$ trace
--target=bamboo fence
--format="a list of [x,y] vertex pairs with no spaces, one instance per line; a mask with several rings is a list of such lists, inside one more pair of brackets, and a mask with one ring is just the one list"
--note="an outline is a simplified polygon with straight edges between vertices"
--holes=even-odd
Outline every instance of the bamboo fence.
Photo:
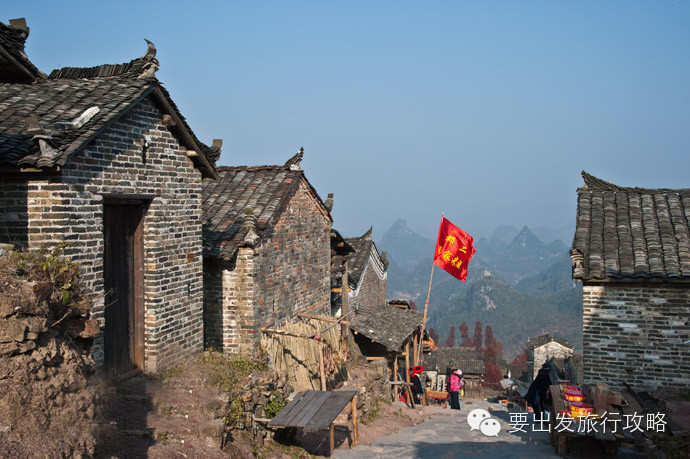
[[[341,324],[331,324],[333,318],[324,316],[324,320],[302,318],[288,321],[281,330],[262,330],[261,341],[262,348],[266,351],[275,370],[288,376],[289,381],[295,391],[300,392],[306,390],[321,390],[319,354],[320,350],[319,339],[310,338],[318,334],[323,344],[324,354],[324,363],[327,387],[332,388],[339,382],[347,380],[347,376],[344,366],[349,354],[348,344],[341,339]],[[301,337],[280,334],[280,331],[286,332]]]

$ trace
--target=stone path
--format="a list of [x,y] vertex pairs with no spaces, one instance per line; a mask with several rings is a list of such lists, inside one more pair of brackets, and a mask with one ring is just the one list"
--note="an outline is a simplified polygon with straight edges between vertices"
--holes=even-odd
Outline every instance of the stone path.
[[[433,416],[428,420],[418,425],[378,439],[368,445],[360,445],[350,450],[337,449],[331,457],[338,458],[414,458],[420,459],[468,457],[479,455],[489,458],[507,458],[558,457],[554,449],[548,442],[548,432],[532,432],[530,428],[526,428],[527,433],[508,433],[512,429],[509,424],[510,417],[506,405],[492,403],[482,400],[472,400],[471,405],[463,401],[461,410],[446,410]],[[496,438],[486,436],[479,430],[471,430],[467,420],[468,413],[477,408],[492,409],[491,416],[500,422],[501,430]]]

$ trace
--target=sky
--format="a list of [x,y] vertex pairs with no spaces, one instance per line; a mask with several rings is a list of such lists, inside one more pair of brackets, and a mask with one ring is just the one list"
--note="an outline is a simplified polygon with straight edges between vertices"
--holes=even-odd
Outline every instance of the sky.
[[157,74],[199,138],[210,145],[213,138],[224,139],[220,165],[282,164],[304,146],[304,173],[322,197],[335,193],[334,227],[346,236],[361,235],[373,224],[375,240],[398,218],[406,218],[410,227],[433,239],[441,214],[476,237],[490,234],[498,225],[563,227],[575,221],[576,189],[583,184],[581,170],[622,186],[689,188],[690,180],[690,2],[684,1],[518,1],[310,1],[136,1],[27,1],[4,4],[2,22],[25,16],[30,29],[26,52],[43,72],[65,66],[87,66],[126,62],[146,53],[145,37],[156,44],[160,68]]

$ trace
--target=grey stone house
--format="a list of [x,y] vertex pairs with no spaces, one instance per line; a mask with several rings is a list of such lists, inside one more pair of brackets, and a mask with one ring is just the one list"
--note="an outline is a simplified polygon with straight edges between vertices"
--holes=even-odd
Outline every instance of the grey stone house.
[[573,354],[573,348],[569,347],[567,341],[555,338],[550,334],[544,334],[537,337],[528,339],[527,344],[527,354],[528,374],[530,381],[535,379],[543,364],[553,358],[557,359],[564,360]]
[[332,221],[329,211],[300,168],[301,151],[284,165],[249,167],[243,166],[218,168],[219,180],[207,183],[203,191],[204,272],[204,312],[206,345],[230,353],[251,353],[258,342],[261,328],[276,326],[283,320],[292,317],[298,312],[330,314],[331,229]]
[[604,382],[620,387],[624,381],[636,388],[652,390],[660,387],[690,389],[690,224],[690,189],[650,189],[621,187],[604,181],[583,172],[584,186],[578,189],[577,227],[571,252],[574,278],[583,282],[583,367],[585,383]]
[[23,51],[28,31],[20,20],[10,27],[0,23],[0,216],[0,241],[31,249],[67,242],[72,244],[64,253],[82,266],[82,280],[96,300],[91,315],[101,324],[101,337],[96,339],[92,348],[95,359],[109,371],[124,373],[134,370],[156,371],[203,348],[201,200],[202,179],[216,177],[215,162],[220,149],[206,147],[196,137],[165,90],[154,76],[158,64],[152,44],[144,56],[127,63],[86,68],[62,68],[45,77],[28,60]]
[[347,243],[355,250],[348,263],[349,302],[351,310],[359,308],[382,308],[386,306],[386,291],[388,262],[384,252],[380,254],[371,237],[373,228],[369,228],[361,237],[346,238]]

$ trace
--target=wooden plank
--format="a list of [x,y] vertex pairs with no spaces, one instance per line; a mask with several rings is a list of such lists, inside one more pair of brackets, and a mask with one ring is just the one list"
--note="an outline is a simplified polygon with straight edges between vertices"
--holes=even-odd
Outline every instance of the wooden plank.
[[297,414],[290,422],[292,427],[304,427],[313,418],[315,414],[321,410],[323,405],[328,399],[330,393],[325,391],[315,391],[316,393],[313,399],[308,401],[306,404],[306,409]]
[[304,432],[321,430],[327,428],[337,417],[356,395],[357,391],[337,391],[335,392],[328,392],[329,395],[318,411],[313,416],[304,426]]
[[291,414],[290,418],[286,418],[284,424],[288,427],[294,427],[296,426],[295,422],[297,419],[302,417],[304,413],[308,408],[315,398],[320,391],[310,390],[306,391],[305,395]]
[[308,391],[297,394],[294,399],[287,404],[270,422],[269,425],[274,426],[280,426],[284,425],[286,420],[294,414],[293,412],[295,409],[299,409],[299,402],[306,394]]

